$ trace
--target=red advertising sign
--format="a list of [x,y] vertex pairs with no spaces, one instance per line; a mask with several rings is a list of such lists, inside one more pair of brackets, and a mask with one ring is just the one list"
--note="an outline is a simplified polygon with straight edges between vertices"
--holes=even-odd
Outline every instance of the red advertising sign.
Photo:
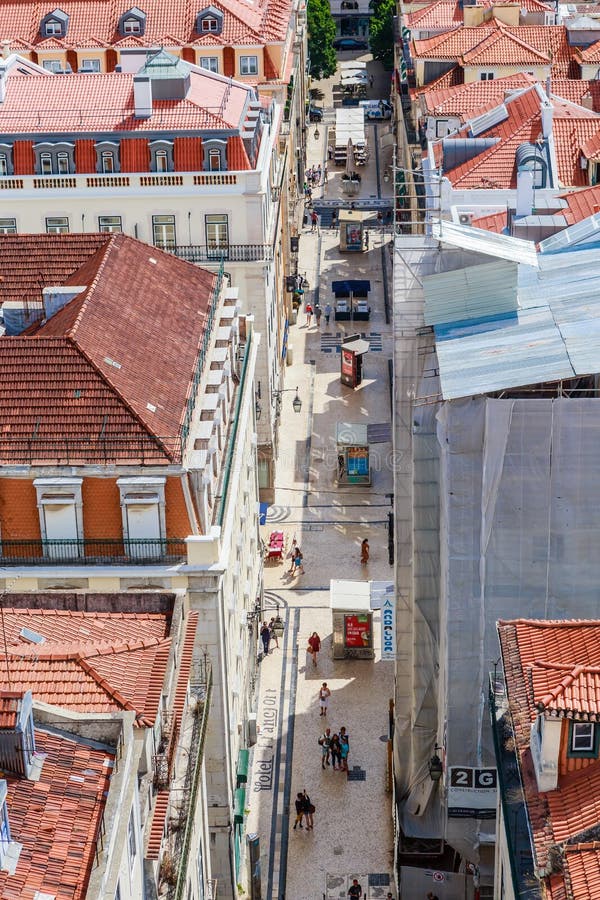
[[341,369],[342,375],[348,376],[352,378],[354,374],[354,362],[355,356],[352,352],[348,350],[342,349],[341,353],[342,355],[341,365]]
[[345,633],[345,643],[347,648],[358,647],[371,647],[371,633],[369,615],[344,615]]

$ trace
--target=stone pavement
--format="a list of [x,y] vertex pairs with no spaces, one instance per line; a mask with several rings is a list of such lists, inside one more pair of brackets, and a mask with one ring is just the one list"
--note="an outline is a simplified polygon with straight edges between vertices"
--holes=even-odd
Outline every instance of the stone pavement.
[[[394,897],[392,816],[387,751],[389,702],[393,695],[394,664],[380,659],[380,613],[374,613],[376,660],[331,660],[332,619],[329,604],[329,579],[392,580],[387,551],[387,514],[390,508],[393,460],[391,442],[371,446],[372,486],[336,486],[335,423],[339,421],[380,425],[391,421],[388,360],[391,356],[391,329],[384,317],[384,260],[390,277],[389,233],[373,228],[368,253],[340,255],[338,231],[304,229],[301,234],[299,271],[306,272],[309,283],[308,299],[319,297],[322,309],[331,295],[331,281],[336,278],[368,278],[371,282],[371,320],[357,327],[345,322],[306,326],[303,310],[289,332],[294,358],[286,373],[286,388],[298,387],[303,404],[301,414],[293,413],[290,392],[283,395],[275,499],[262,537],[276,528],[284,531],[289,545],[295,535],[304,555],[305,575],[288,576],[288,562],[265,565],[265,619],[279,611],[285,623],[284,636],[261,663],[258,712],[259,738],[254,752],[247,794],[247,832],[261,835],[262,897],[275,900],[314,900],[345,898],[353,877],[358,877],[366,899],[385,897],[390,889]],[[350,736],[349,769],[365,780],[350,780],[345,773],[321,768],[321,749],[316,741],[326,725],[318,710],[318,689],[325,680],[332,692],[327,721],[333,732],[345,725]],[[364,383],[354,391],[340,384],[339,339],[359,329],[373,344],[366,358]],[[363,173],[361,196],[381,196],[383,185],[374,149],[376,126],[368,126],[372,158]],[[306,788],[316,808],[314,830],[293,830],[295,795]],[[308,166],[326,160],[327,128],[320,125],[320,140],[314,141],[311,127]],[[317,668],[306,654],[307,639],[315,629],[323,640]],[[341,196],[341,171],[330,167],[327,197]],[[367,536],[372,554],[368,566],[360,566],[360,542]]]

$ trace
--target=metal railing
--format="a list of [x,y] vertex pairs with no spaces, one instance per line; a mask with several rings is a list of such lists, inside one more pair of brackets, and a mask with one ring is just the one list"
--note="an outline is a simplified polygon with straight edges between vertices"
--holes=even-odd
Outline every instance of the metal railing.
[[[175,884],[170,886],[167,894],[168,900],[182,900],[187,883],[188,859],[192,835],[195,825],[195,813],[201,776],[208,717],[210,706],[212,687],[212,671],[209,658],[194,663],[190,679],[190,692],[197,697],[189,755],[189,762],[186,773],[184,786],[181,792],[182,804],[179,814],[179,820],[185,825],[176,832],[173,854],[177,875]],[[216,883],[213,896],[216,897]]]
[[236,262],[258,262],[271,261],[273,256],[273,248],[267,244],[228,244],[220,246],[200,245],[179,245],[163,248],[180,258],[192,263],[219,262],[223,261]]
[[0,547],[0,565],[5,566],[46,565],[82,565],[109,564],[146,565],[151,563],[170,564],[184,562],[187,558],[184,538],[150,539],[123,539],[25,540],[2,540]]

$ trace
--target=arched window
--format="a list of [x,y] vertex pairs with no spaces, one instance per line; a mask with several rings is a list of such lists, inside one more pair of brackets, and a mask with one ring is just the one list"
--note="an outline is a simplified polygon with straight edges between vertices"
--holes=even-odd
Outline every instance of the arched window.
[[114,159],[114,155],[112,151],[103,151],[101,155],[101,162],[102,172],[110,174],[114,173],[115,169]]
[[168,172],[168,158],[166,150],[157,150],[155,154],[155,163],[157,172]]
[[220,25],[219,21],[215,18],[211,17],[206,17],[201,20],[201,26],[202,32],[218,32]]
[[0,153],[0,176],[4,176],[8,175],[8,159],[6,153]]
[[141,34],[142,32],[141,22],[135,18],[128,18],[123,21],[123,30],[124,34]]
[[43,175],[52,175],[52,158],[51,154],[47,152],[40,153],[40,173]]
[[58,174],[69,174],[69,155],[64,152],[59,152],[57,155],[57,170]]
[[217,149],[211,149],[209,152],[209,171],[221,171],[221,152]]

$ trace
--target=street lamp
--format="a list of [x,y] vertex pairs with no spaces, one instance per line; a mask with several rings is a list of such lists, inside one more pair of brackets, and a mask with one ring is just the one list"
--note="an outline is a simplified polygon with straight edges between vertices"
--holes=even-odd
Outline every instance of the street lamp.
[[390,179],[390,175],[388,169],[384,170],[383,179],[386,184],[389,183]]
[[302,407],[302,401],[299,396],[298,391],[298,387],[291,389],[272,390],[272,396],[276,402],[277,412],[279,412],[281,401],[281,395],[286,392],[290,392],[295,391],[295,396],[292,402],[292,406],[295,413],[300,414]]
[[434,754],[429,761],[428,766],[429,774],[432,781],[436,783],[441,780],[443,773],[443,763],[436,751],[443,748],[435,743]]
[[318,129],[318,125],[315,126],[314,134],[314,138],[317,142],[320,138],[320,133]]

